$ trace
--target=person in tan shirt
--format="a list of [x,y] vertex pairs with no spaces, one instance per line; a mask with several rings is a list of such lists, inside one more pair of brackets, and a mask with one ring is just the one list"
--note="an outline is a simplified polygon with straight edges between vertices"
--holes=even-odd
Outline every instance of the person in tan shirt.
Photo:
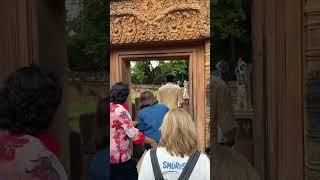
[[179,86],[174,84],[174,77],[172,74],[168,74],[166,77],[166,84],[163,86],[159,88],[157,98],[159,103],[165,104],[166,105],[171,109],[181,107],[179,108],[183,107],[184,100],[183,99],[183,92]]

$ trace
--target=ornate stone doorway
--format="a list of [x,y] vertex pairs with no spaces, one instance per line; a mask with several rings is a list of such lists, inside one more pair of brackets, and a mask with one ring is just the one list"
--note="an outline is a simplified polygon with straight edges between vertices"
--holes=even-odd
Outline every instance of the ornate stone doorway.
[[192,114],[196,122],[199,134],[201,148],[204,150],[206,143],[206,122],[209,121],[209,102],[206,96],[206,88],[209,89],[210,75],[210,0],[192,0],[182,1],[160,0],[118,0],[110,2],[110,41],[111,45],[110,56],[110,83],[121,81],[130,82],[130,77],[128,71],[130,64],[130,60],[146,57],[166,58],[181,57],[186,57],[189,61],[189,78],[192,89],[191,92],[193,97],[189,104],[192,106]]
[[[122,81],[131,84],[130,65],[130,61],[140,61],[149,58],[161,60],[175,60],[179,59],[187,60],[189,65],[189,80],[190,84],[189,87],[190,97],[189,104],[190,114],[194,119],[198,130],[201,148],[204,150],[205,146],[206,134],[206,115],[208,111],[206,107],[206,101],[205,94],[206,90],[205,73],[205,45],[202,43],[189,43],[189,45],[183,45],[179,44],[171,45],[164,45],[150,46],[146,47],[144,46],[133,48],[124,47],[120,48],[113,48],[111,51],[111,64],[110,83],[111,85],[118,81]],[[128,101],[129,107],[131,107],[131,101]]]

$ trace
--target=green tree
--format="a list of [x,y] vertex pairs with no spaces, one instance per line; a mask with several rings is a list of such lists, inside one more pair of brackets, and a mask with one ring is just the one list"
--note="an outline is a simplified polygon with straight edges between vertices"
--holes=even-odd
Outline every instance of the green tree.
[[104,0],[81,0],[81,8],[79,16],[67,22],[67,45],[68,51],[69,67],[74,70],[94,70],[101,69],[105,65],[107,65],[105,57],[107,57],[108,53],[108,49],[106,47],[108,41],[107,37],[106,24],[106,6]]
[[136,63],[136,65],[132,68],[131,73],[131,77],[132,83],[137,84],[147,84],[148,78],[148,71],[150,71],[149,63],[148,62],[140,61]]
[[154,68],[151,66],[151,62],[149,61],[140,61],[142,62],[137,62],[135,66],[132,69],[131,75],[132,79],[132,82],[136,84],[160,84],[165,80],[165,76],[170,73],[176,76],[176,80],[181,80],[179,81],[187,80],[188,78],[188,66],[186,61],[171,61],[167,62],[163,61],[160,61],[158,66]]
[[218,35],[219,37],[223,39],[232,38],[239,38],[246,33],[246,29],[245,25],[246,23],[247,17],[244,7],[243,9],[243,4],[250,2],[246,0],[219,0],[219,1],[213,4],[212,3],[213,14],[212,19],[211,19],[214,25],[214,29],[213,34],[214,36]]

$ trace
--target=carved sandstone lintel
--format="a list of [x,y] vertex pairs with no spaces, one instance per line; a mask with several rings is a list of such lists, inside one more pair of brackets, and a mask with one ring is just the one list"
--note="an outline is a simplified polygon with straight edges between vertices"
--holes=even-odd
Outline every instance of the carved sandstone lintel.
[[120,1],[114,1],[109,4],[111,9],[110,14],[110,40],[111,44],[123,44],[143,42],[158,41],[182,40],[199,39],[207,37],[210,37],[210,21],[209,0],[174,0],[176,1],[168,0],[133,0],[127,1],[124,0]]

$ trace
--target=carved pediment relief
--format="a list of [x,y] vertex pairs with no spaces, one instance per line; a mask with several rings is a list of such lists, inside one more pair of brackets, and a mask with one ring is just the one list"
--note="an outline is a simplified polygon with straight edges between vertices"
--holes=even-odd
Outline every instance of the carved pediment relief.
[[121,0],[123,1],[113,1],[110,5],[111,10],[110,13],[110,40],[112,44],[121,44],[142,42],[155,41],[183,40],[204,38],[210,36],[210,23],[209,0],[132,0],[128,1]]

